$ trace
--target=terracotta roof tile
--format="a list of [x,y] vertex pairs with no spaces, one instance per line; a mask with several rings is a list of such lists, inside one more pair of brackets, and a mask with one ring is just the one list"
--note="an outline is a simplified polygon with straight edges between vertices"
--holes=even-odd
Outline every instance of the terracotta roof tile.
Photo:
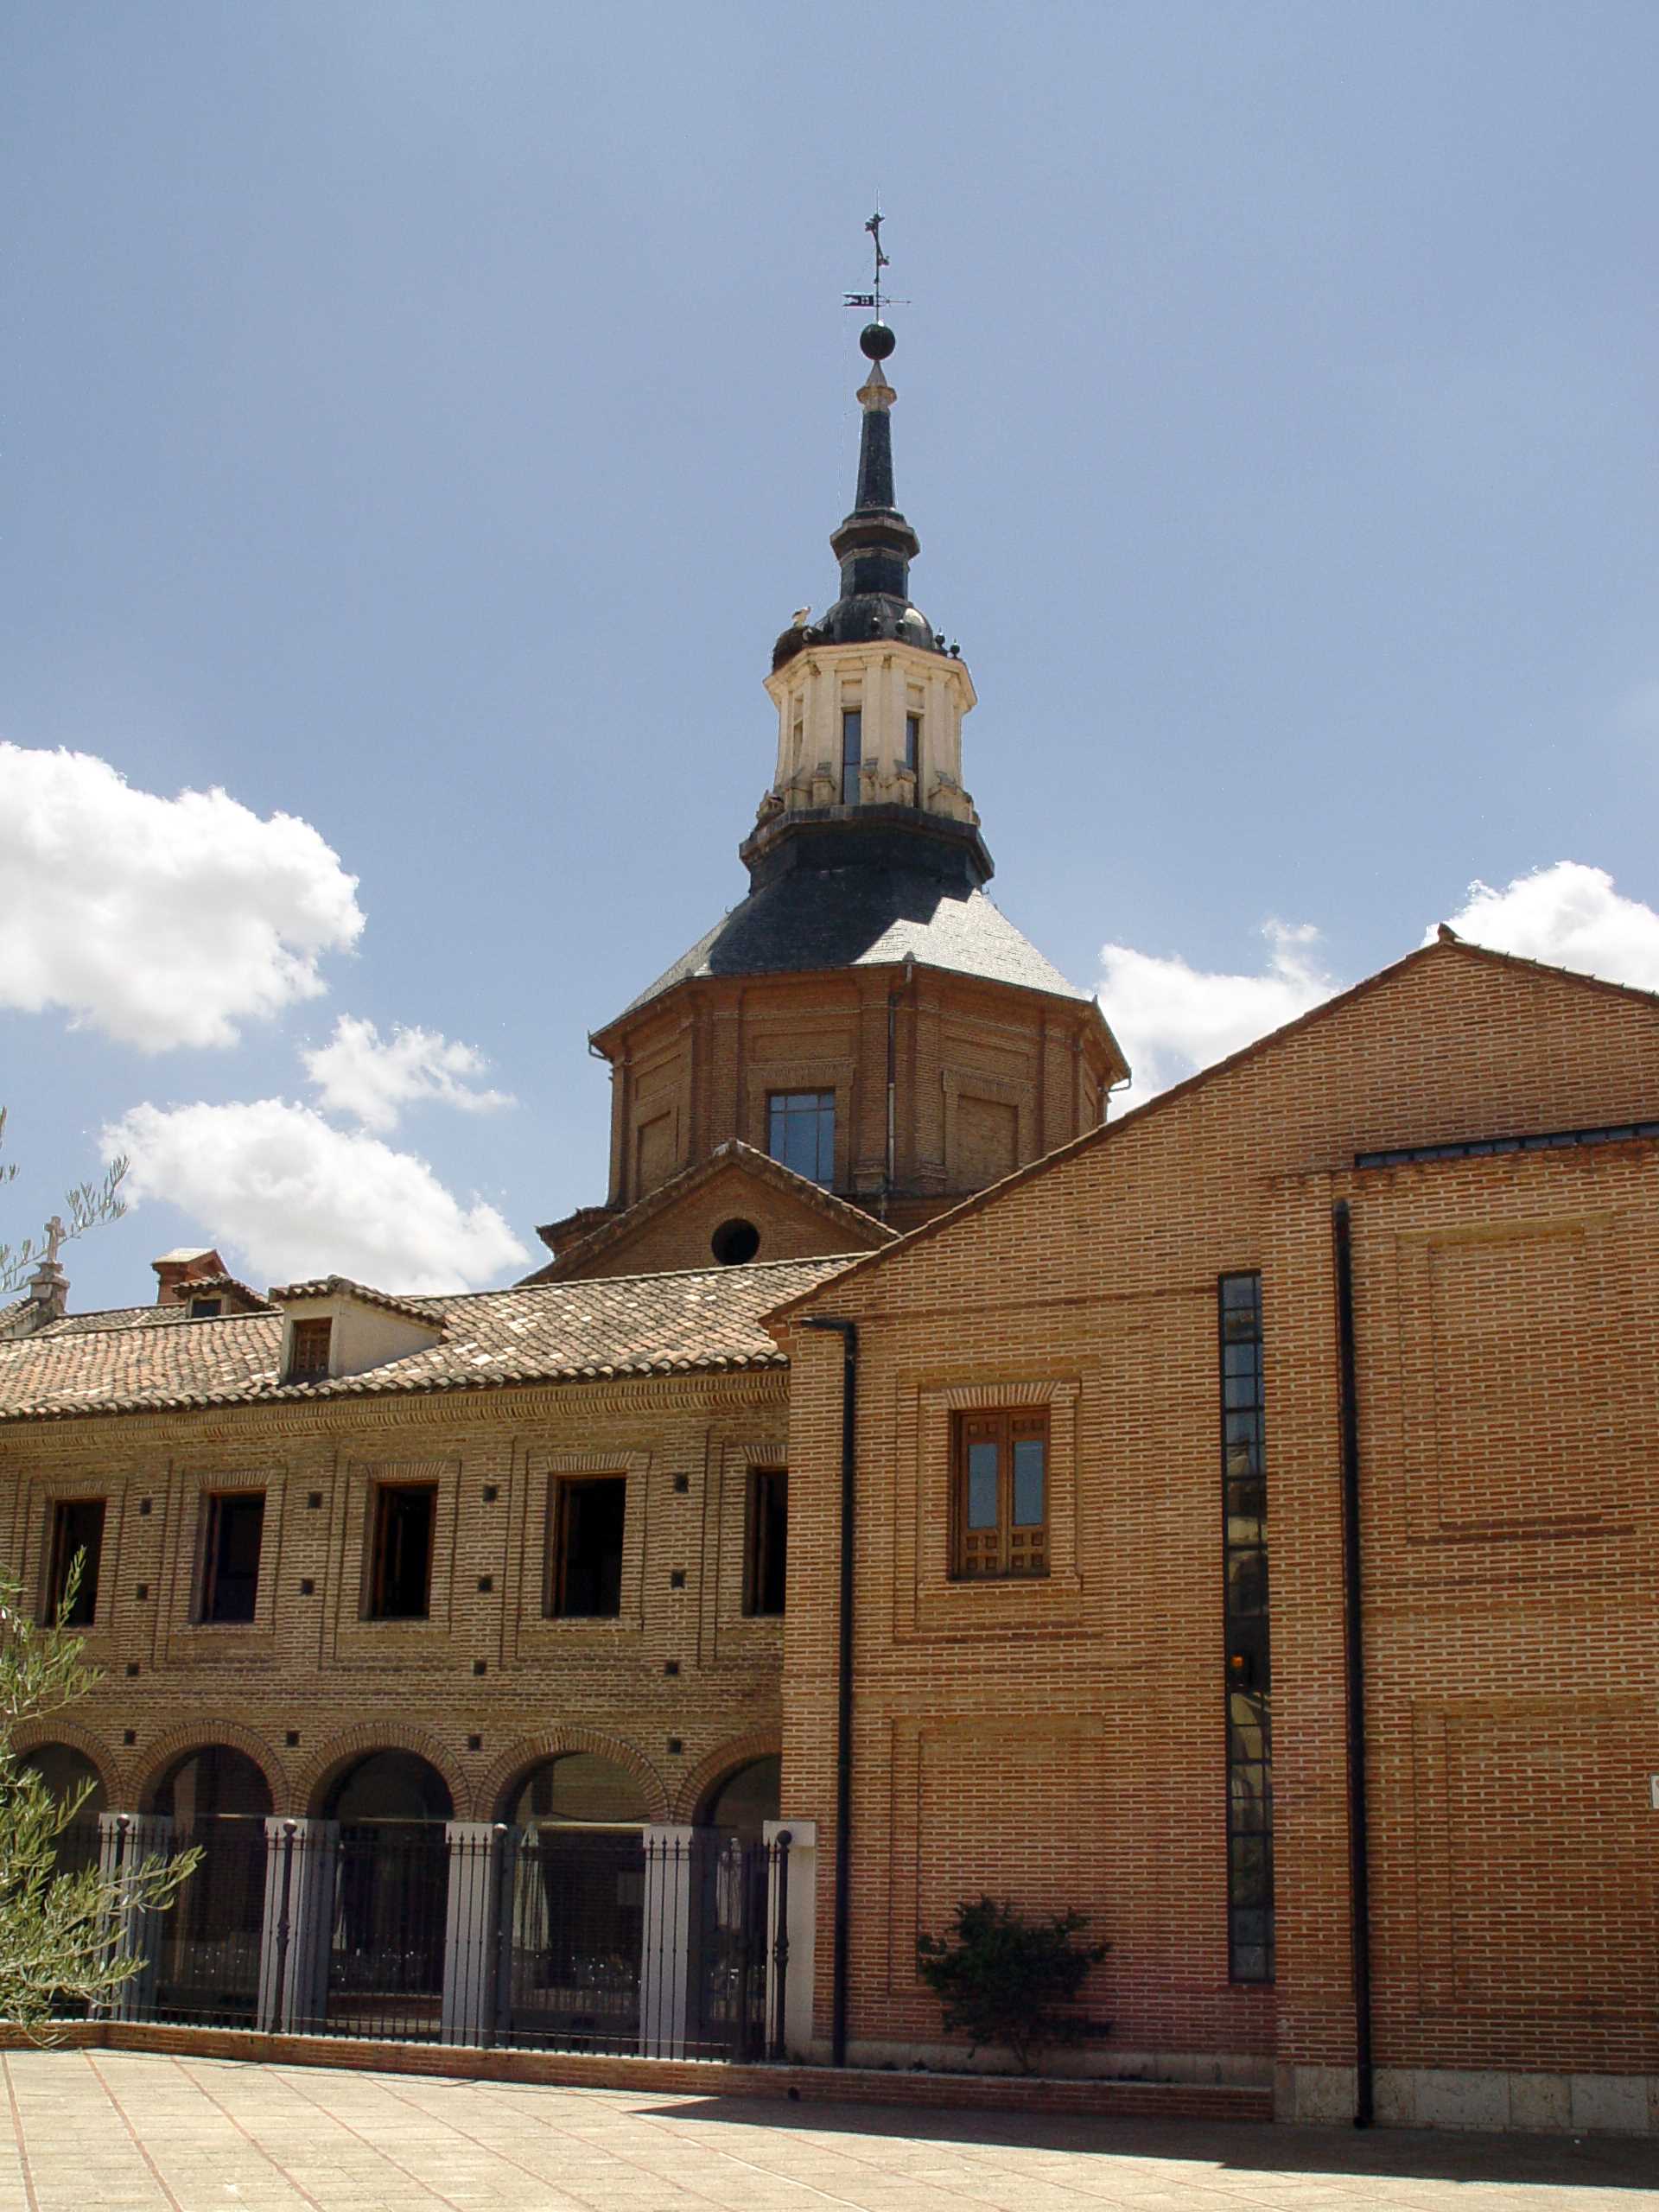
[[283,1320],[275,1313],[190,1320],[187,1308],[144,1307],[74,1318],[25,1339],[0,1342],[0,1421],[137,1411],[474,1389],[526,1383],[781,1366],[785,1357],[758,1321],[761,1313],[804,1294],[850,1264],[855,1255],[668,1274],[582,1281],[445,1298],[412,1298],[397,1302],[422,1319],[448,1324],[443,1342],[353,1376],[284,1385],[277,1380]]

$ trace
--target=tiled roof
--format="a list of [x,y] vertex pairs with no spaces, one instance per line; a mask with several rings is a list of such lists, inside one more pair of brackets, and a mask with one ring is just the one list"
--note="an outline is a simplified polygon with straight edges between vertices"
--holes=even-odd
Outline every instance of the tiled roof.
[[784,1356],[758,1321],[763,1313],[804,1294],[851,1263],[853,1255],[570,1282],[442,1298],[410,1298],[398,1304],[448,1329],[442,1342],[356,1376],[285,1385],[277,1379],[283,1321],[279,1314],[233,1315],[191,1322],[186,1308],[143,1307],[59,1323],[30,1338],[0,1343],[0,1421],[208,1406],[270,1403],[784,1365]]
[[802,869],[751,893],[629,1005],[631,1014],[690,977],[765,973],[802,972],[901,963],[912,957],[918,964],[1087,1002],[1090,997],[1060,974],[980,888],[965,892],[918,869],[868,868]]
[[525,1285],[550,1281],[576,1274],[604,1252],[721,1173],[734,1169],[747,1173],[824,1217],[837,1232],[863,1246],[894,1242],[897,1233],[886,1224],[741,1141],[732,1138],[716,1147],[711,1154],[664,1183],[623,1211],[606,1210],[598,1227],[522,1281]]
[[278,1305],[341,1294],[432,1326],[442,1326],[445,1315],[445,1300],[434,1298],[415,1299],[386,1293],[335,1274],[271,1289],[270,1301]]
[[197,1297],[229,1294],[241,1300],[246,1311],[271,1311],[270,1300],[229,1274],[218,1274],[199,1277],[191,1277],[180,1286],[181,1295],[185,1305]]

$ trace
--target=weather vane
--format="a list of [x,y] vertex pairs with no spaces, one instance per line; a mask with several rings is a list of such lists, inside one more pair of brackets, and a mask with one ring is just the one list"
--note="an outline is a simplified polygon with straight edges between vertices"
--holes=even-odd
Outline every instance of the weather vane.
[[846,308],[872,310],[876,322],[881,321],[884,306],[909,304],[907,301],[893,301],[883,296],[880,272],[890,265],[890,259],[881,245],[880,231],[884,218],[879,207],[863,226],[873,240],[874,264],[873,286],[870,291],[848,292],[843,295],[843,303]]

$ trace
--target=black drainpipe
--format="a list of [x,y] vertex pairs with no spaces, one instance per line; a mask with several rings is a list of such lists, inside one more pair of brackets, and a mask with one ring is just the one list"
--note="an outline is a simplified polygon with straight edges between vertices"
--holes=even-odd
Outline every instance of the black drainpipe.
[[854,1601],[854,1552],[856,1445],[857,1327],[852,1321],[831,1317],[804,1317],[803,1326],[837,1332],[843,1339],[837,1710],[837,1773],[832,1960],[832,2064],[846,2066],[849,1931]]
[[1374,2120],[1369,1838],[1365,1770],[1366,1738],[1361,1574],[1360,1466],[1351,1216],[1347,1201],[1338,1201],[1332,1211],[1338,1318],[1344,1580],[1347,1707],[1347,1783],[1349,1823],[1352,1968],[1355,2007],[1356,2126],[1370,2126]]

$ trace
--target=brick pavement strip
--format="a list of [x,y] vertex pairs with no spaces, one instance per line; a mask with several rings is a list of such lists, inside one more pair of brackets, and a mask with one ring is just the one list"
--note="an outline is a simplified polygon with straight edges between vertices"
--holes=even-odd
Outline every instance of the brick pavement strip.
[[0,2154],[0,2212],[1643,2212],[1659,2202],[1659,2153],[1651,2141],[1433,2134],[900,2108],[522,2085],[96,2050],[3,2053],[7,2145]]

